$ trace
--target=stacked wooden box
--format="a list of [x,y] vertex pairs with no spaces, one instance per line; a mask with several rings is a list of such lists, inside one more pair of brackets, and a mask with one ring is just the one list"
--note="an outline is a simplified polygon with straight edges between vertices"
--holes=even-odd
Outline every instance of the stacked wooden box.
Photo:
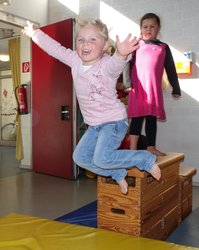
[[192,179],[194,175],[195,175],[197,171],[196,168],[190,166],[182,165],[180,167],[179,176],[180,180],[179,191],[179,201],[180,205],[179,216],[179,222],[180,222],[192,212]]
[[98,177],[98,192],[97,196],[98,202],[98,228],[102,228],[120,232],[132,235],[164,240],[172,232],[179,222],[179,171],[180,163],[184,158],[184,154],[180,153],[167,153],[167,155],[158,159],[157,163],[161,169],[162,175],[161,181],[157,181],[150,175],[135,168],[129,169],[127,179],[129,183],[129,191],[127,195],[121,194],[119,187],[111,178]]

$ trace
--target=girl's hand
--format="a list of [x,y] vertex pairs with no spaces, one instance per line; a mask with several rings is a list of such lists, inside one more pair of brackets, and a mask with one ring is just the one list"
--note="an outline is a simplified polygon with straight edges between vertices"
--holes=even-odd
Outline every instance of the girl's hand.
[[30,37],[32,37],[36,29],[34,27],[33,23],[32,23],[29,21],[27,21],[27,26],[24,27],[24,29],[22,29],[22,33]]
[[132,88],[130,86],[129,88],[125,88],[124,91],[126,93],[127,93],[131,92]]
[[138,39],[135,37],[131,38],[132,36],[132,34],[129,34],[123,42],[120,42],[119,36],[116,36],[116,45],[117,49],[116,53],[122,57],[126,58],[127,56],[133,52],[139,47],[138,43],[140,39]]

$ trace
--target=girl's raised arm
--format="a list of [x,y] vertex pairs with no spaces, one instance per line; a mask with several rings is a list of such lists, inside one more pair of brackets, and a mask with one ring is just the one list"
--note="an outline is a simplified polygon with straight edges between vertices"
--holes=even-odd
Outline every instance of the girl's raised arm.
[[139,46],[138,43],[139,41],[140,40],[135,37],[131,38],[132,36],[132,34],[129,34],[123,42],[120,42],[119,36],[117,34],[116,39],[116,43],[117,51],[116,51],[120,56],[125,58],[130,54],[136,50]]
[[29,21],[27,21],[27,25],[22,29],[22,33],[32,38],[33,35],[36,29],[34,28],[34,24]]

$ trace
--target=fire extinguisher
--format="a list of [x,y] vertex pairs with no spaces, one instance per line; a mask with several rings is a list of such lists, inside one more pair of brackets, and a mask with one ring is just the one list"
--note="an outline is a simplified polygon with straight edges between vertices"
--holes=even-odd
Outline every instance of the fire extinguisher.
[[27,96],[27,92],[26,90],[27,84],[23,84],[18,86],[15,88],[15,94],[18,106],[17,109],[18,113],[22,115],[23,114],[28,114]]

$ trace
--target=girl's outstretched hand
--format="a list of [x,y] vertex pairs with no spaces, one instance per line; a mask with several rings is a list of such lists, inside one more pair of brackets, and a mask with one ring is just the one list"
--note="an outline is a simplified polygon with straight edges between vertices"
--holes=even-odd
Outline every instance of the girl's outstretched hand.
[[116,38],[116,42],[117,52],[120,56],[125,57],[126,57],[133,52],[139,47],[138,43],[140,39],[138,39],[135,37],[131,38],[132,36],[132,34],[129,34],[123,42],[120,42],[119,36],[117,34]]
[[32,23],[29,21],[27,21],[27,25],[22,29],[22,33],[30,37],[32,37],[34,33],[34,32],[36,29],[34,27],[33,23]]

